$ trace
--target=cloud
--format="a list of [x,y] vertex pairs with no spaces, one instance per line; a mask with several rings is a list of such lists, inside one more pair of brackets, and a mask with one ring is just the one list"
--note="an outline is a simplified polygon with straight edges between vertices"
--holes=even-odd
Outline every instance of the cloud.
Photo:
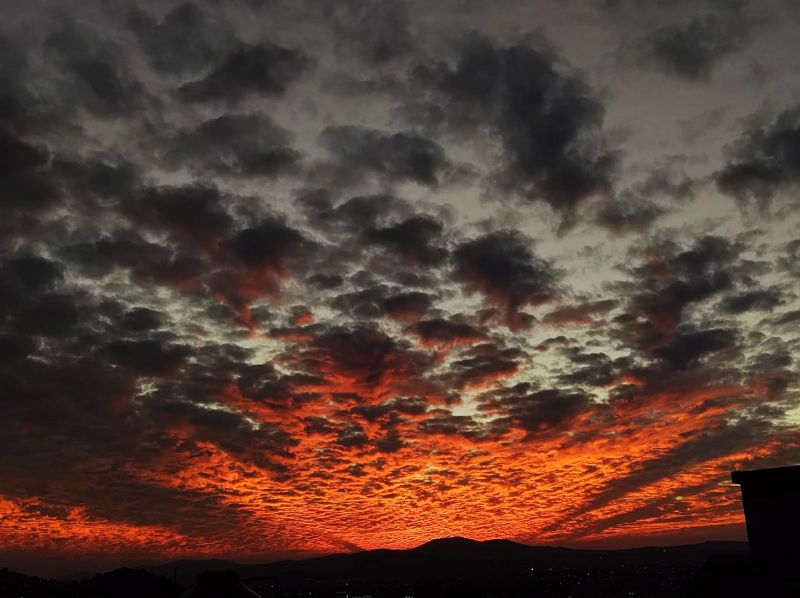
[[750,39],[749,31],[745,21],[736,13],[728,14],[710,14],[694,18],[684,26],[665,26],[657,29],[639,42],[641,51],[645,60],[650,62],[667,73],[690,81],[705,80],[709,78],[714,67],[724,58],[743,48]]
[[599,300],[582,304],[570,306],[566,306],[559,308],[544,315],[540,321],[544,324],[557,325],[582,324],[592,324],[595,316],[602,316],[614,308],[618,303],[614,300]]
[[653,259],[633,269],[635,288],[629,298],[629,311],[631,315],[644,317],[650,330],[643,335],[648,341],[658,345],[658,339],[670,334],[680,322],[686,307],[708,299],[721,292],[731,289],[737,269],[734,265],[739,251],[733,243],[721,237],[704,236],[688,247],[677,246],[668,242],[661,246],[652,247]]
[[422,320],[410,326],[408,330],[419,337],[424,344],[435,344],[448,345],[473,342],[484,338],[484,334],[473,326],[463,322],[457,322],[441,319],[433,319],[431,320]]
[[459,353],[457,358],[449,366],[449,370],[444,378],[457,389],[486,387],[494,383],[498,380],[512,376],[521,370],[527,356],[524,351],[516,348],[504,348],[492,342],[487,342],[472,346]]
[[414,48],[413,36],[406,4],[376,0],[361,2],[349,0],[339,0],[326,5],[324,13],[339,33],[336,42],[338,48],[350,50],[364,61],[378,65],[382,65],[403,57]]
[[74,22],[68,20],[61,23],[61,27],[47,38],[44,43],[45,55],[55,69],[56,76],[63,80],[60,90],[60,100],[66,106],[72,104],[79,105],[100,116],[115,117],[141,111],[150,100],[147,90],[137,78],[122,51],[112,43],[94,36],[90,30],[80,27]]
[[604,194],[611,189],[616,155],[605,147],[600,130],[605,110],[584,81],[572,73],[563,71],[554,56],[548,51],[527,45],[499,46],[485,39],[474,38],[462,44],[454,63],[434,61],[419,65],[415,71],[415,81],[426,90],[433,90],[428,101],[438,108],[426,112],[450,128],[463,132],[486,126],[500,139],[503,149],[503,159],[494,182],[498,193],[510,193],[530,201],[543,201],[567,217],[581,201],[594,194]]
[[684,369],[696,364],[700,358],[709,353],[736,347],[737,337],[735,331],[723,329],[712,329],[693,332],[679,333],[672,343],[657,350],[656,354],[676,369]]
[[361,324],[351,327],[340,326],[323,328],[306,343],[295,348],[291,356],[287,356],[288,362],[298,370],[328,381],[329,392],[352,393],[358,397],[372,401],[385,398],[386,394],[405,394],[405,390],[425,389],[424,376],[433,363],[433,357],[423,352],[412,349],[409,343],[391,337],[374,325]]
[[104,348],[104,353],[112,363],[118,364],[145,376],[162,376],[176,373],[184,362],[189,352],[188,347],[178,346],[170,346],[155,340],[125,341],[120,340],[112,343]]
[[627,187],[618,191],[615,197],[609,197],[601,201],[595,212],[595,223],[615,234],[638,233],[647,232],[663,216],[674,209],[676,203],[694,200],[698,183],[669,161],[652,169],[646,176]]
[[625,199],[627,200],[609,200],[603,203],[595,218],[595,222],[600,226],[616,234],[624,234],[630,232],[642,233],[647,231],[656,220],[666,213],[665,209],[647,200]]
[[569,393],[554,389],[543,389],[530,392],[514,392],[518,389],[510,389],[509,391],[494,394],[488,393],[481,397],[481,410],[507,418],[517,426],[526,432],[526,438],[532,439],[565,425],[579,415],[591,407],[591,400],[587,395],[580,393]]
[[19,333],[27,335],[58,336],[63,336],[72,332],[79,321],[81,316],[80,310],[71,295],[58,293],[47,293],[41,295],[20,310],[12,320],[11,329]]
[[780,290],[773,288],[741,292],[743,293],[729,296],[723,299],[721,305],[724,312],[732,314],[740,314],[749,311],[760,310],[771,311],[776,307],[782,304],[782,300]]
[[126,332],[133,333],[145,332],[159,329],[166,323],[168,319],[164,313],[147,308],[139,307],[126,312],[122,317],[120,321],[120,328]]
[[45,149],[32,145],[17,137],[9,130],[0,128],[0,151],[2,151],[2,160],[0,160],[0,176],[5,177],[32,172],[46,165],[48,161],[48,154]]
[[61,203],[62,199],[59,190],[46,175],[51,156],[46,147],[26,141],[9,128],[0,124],[0,236],[4,237],[0,245],[9,244],[46,213],[47,209],[52,209]]
[[433,302],[433,298],[431,294],[415,291],[403,292],[388,297],[382,301],[381,306],[383,313],[390,318],[401,321],[414,321],[422,318],[429,309]]
[[516,231],[496,231],[462,243],[453,250],[454,271],[453,278],[464,285],[468,291],[481,293],[503,311],[508,326],[513,329],[525,324],[519,310],[528,305],[535,306],[554,300],[558,294],[556,290],[557,273],[551,264],[535,256],[530,247],[531,241]]
[[779,191],[792,189],[800,180],[797,156],[800,151],[800,107],[792,107],[782,112],[769,123],[749,129],[733,144],[728,148],[730,156],[725,167],[714,174],[718,189],[723,193],[741,202],[754,201],[764,208]]
[[[365,169],[372,171],[379,177],[389,182],[411,181],[422,185],[435,186],[440,183],[449,165],[443,148],[436,142],[415,132],[404,132],[392,133],[351,125],[326,128],[320,135],[321,142],[337,162],[339,167],[354,176]],[[342,172],[337,172],[337,176],[341,176]]]
[[266,268],[277,273],[282,273],[291,259],[298,259],[306,255],[314,246],[313,242],[305,238],[303,234],[276,219],[265,219],[254,226],[240,230],[227,240],[223,242],[223,246],[228,249],[235,260],[248,267],[257,268]]
[[243,44],[219,61],[205,77],[182,85],[179,89],[180,98],[190,102],[203,102],[216,101],[225,103],[235,101],[250,95],[274,96],[283,94],[300,76],[307,69],[308,61],[299,51],[265,41],[255,44]]
[[470,416],[456,415],[449,414],[449,412],[443,411],[435,414],[423,420],[420,424],[420,432],[426,435],[461,436],[474,440],[488,440],[503,433],[503,429],[495,429],[483,425]]
[[201,246],[206,245],[226,235],[232,226],[233,220],[224,206],[231,203],[216,187],[195,184],[178,187],[163,187],[149,188],[143,192],[139,201],[127,201],[123,209],[130,212],[132,218],[154,229],[160,228],[169,231],[178,238]]
[[290,134],[266,115],[230,113],[204,121],[195,128],[178,132],[171,141],[165,156],[167,161],[179,167],[184,167],[199,174],[214,173],[235,176],[261,176],[271,178],[296,171],[302,155],[290,146]]
[[212,26],[202,9],[192,2],[183,2],[169,10],[162,19],[157,20],[145,11],[135,6],[129,8],[125,20],[145,52],[150,63],[156,70],[173,73],[193,72],[209,66],[229,40],[217,22]]
[[[91,554],[118,561],[180,557],[270,558],[353,547],[396,547],[459,531],[476,538],[514,534],[533,543],[646,536],[672,524],[680,531],[739,518],[740,507],[721,481],[733,467],[788,463],[799,442],[790,427],[798,401],[796,281],[800,256],[794,213],[796,108],[770,119],[756,114],[716,166],[722,128],[687,136],[683,124],[720,113],[735,116],[738,96],[724,93],[713,73],[751,36],[754,61],[784,34],[768,19],[729,40],[737,48],[712,55],[705,92],[675,112],[668,105],[651,123],[637,107],[641,85],[602,58],[626,31],[629,8],[640,24],[668,15],[683,33],[697,15],[716,45],[738,8],[704,22],[713,3],[621,2],[614,14],[584,21],[580,43],[556,35],[562,54],[547,46],[551,13],[572,20],[575,7],[548,2],[541,32],[521,38],[511,27],[529,9],[511,5],[499,21],[476,4],[453,19],[445,6],[422,13],[404,2],[338,0],[323,7],[281,2],[181,2],[115,11],[77,8],[71,18],[35,2],[0,34],[0,446],[14,458],[0,460],[0,509],[6,545],[67,563]],[[779,210],[738,214],[734,202],[707,203],[709,181],[727,196]],[[747,100],[787,95],[778,76]],[[676,94],[689,84],[680,75],[670,83]],[[662,497],[684,495],[676,509]]]
[[301,194],[297,199],[299,206],[314,227],[327,231],[344,233],[352,235],[360,235],[370,229],[376,228],[392,215],[407,215],[409,208],[408,203],[390,194],[359,195],[351,197],[335,205],[329,192],[324,189],[318,189]]
[[433,266],[442,263],[447,255],[447,250],[436,243],[442,235],[443,225],[434,218],[424,215],[417,215],[390,226],[368,230],[364,232],[364,237],[367,242],[383,247],[388,251],[399,256],[403,262],[421,266]]

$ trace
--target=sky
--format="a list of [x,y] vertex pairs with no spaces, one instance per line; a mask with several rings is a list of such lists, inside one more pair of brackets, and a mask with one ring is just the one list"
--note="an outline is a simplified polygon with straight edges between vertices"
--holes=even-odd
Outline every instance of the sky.
[[0,517],[0,565],[43,574],[105,564],[202,557],[260,560],[376,548],[408,548],[438,537],[507,538],[530,544],[612,547],[746,538],[734,470],[795,464],[800,460],[800,401],[796,355],[800,340],[800,103],[799,8],[794,0],[440,0],[257,0],[125,1],[5,0],[0,9]]

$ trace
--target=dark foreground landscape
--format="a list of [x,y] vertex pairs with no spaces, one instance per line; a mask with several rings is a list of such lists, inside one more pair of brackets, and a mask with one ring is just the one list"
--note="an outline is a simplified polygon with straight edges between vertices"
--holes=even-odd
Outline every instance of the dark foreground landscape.
[[[623,550],[583,550],[528,546],[505,540],[480,542],[459,538],[435,540],[411,550],[377,550],[261,565],[245,565],[223,561],[180,561],[141,568],[126,568],[69,580],[45,580],[0,569],[0,598],[87,597],[170,598],[182,596],[253,596],[248,589],[264,598],[309,596],[351,598],[359,597],[416,598],[451,596],[486,597],[614,597],[687,596],[800,596],[800,574],[754,561],[747,553],[746,542],[713,542],[673,547],[653,547]],[[209,588],[194,588],[198,575],[206,571],[229,572],[216,574]]]

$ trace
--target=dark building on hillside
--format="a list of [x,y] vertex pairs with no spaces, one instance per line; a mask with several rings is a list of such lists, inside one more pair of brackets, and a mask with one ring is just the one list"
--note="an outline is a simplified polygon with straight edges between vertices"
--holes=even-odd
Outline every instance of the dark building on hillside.
[[732,481],[741,486],[742,498],[751,553],[755,556],[776,557],[800,556],[800,466],[785,467],[747,471],[736,471],[731,474]]
[[214,571],[197,574],[197,584],[181,595],[180,598],[261,598],[261,595],[241,582],[238,574],[232,571]]

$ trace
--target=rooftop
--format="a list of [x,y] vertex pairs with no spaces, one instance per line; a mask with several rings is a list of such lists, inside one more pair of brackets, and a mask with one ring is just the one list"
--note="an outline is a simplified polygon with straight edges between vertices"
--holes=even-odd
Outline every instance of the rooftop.
[[731,473],[731,479],[734,484],[791,484],[800,483],[800,465],[791,466],[743,471],[735,471]]

